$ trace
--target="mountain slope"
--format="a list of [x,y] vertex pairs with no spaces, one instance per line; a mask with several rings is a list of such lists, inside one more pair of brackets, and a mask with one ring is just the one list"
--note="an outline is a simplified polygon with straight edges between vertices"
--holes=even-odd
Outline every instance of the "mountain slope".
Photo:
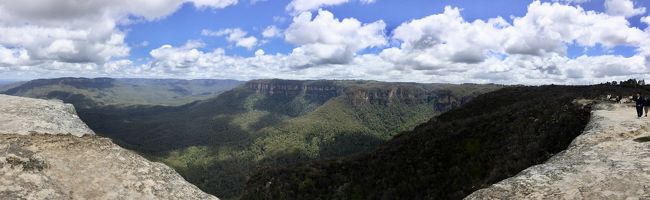
[[59,99],[68,103],[72,103],[78,108],[91,108],[103,106],[159,105],[182,105],[193,101],[207,99],[240,85],[243,82],[232,80],[188,80],[166,79],[123,79],[101,78],[88,79],[86,78],[59,78],[55,79],[39,79],[30,81],[8,89],[1,93],[17,96],[51,99]]
[[[274,131],[291,132],[293,128],[299,131],[317,124],[326,131],[341,123],[348,123],[350,128],[357,130],[375,132],[377,136],[388,139],[395,130],[403,131],[427,120],[438,113],[457,107],[482,93],[492,91],[501,87],[494,85],[447,85],[400,83],[382,83],[319,81],[261,80],[251,82],[211,99],[176,107],[150,106],[135,106],[123,108],[104,108],[80,109],[81,116],[95,131],[138,147],[141,151],[160,152],[191,146],[213,144],[225,144],[258,138],[260,132]],[[394,93],[406,93],[401,96]],[[401,90],[412,90],[407,93]]]
[[108,108],[80,110],[81,116],[97,133],[113,138],[123,146],[143,152],[172,166],[189,180],[205,190],[225,198],[238,197],[247,178],[256,167],[268,165],[285,165],[308,160],[345,155],[369,149],[391,138],[394,133],[408,130],[438,114],[464,104],[477,95],[497,89],[502,86],[469,84],[461,85],[401,83],[388,83],[369,81],[326,81],[256,80],[224,93],[215,98],[177,107],[131,107],[123,109]]
[[0,95],[0,156],[0,199],[218,199],[201,191],[195,186],[188,183],[172,169],[160,163],[151,162],[133,152],[125,150],[114,144],[108,139],[96,136],[76,115],[73,107],[59,102]]
[[17,87],[27,82],[23,81],[4,81],[0,80],[0,93],[1,93],[12,88]]
[[482,95],[462,107],[440,115],[408,132],[402,133],[370,152],[344,157],[282,167],[263,168],[249,179],[242,199],[445,199],[459,199],[474,191],[511,176],[532,165],[541,163],[556,153],[566,148],[573,139],[582,132],[589,119],[589,108],[572,102],[575,98],[594,97],[605,94],[622,95],[633,94],[635,90],[627,88],[604,86],[577,87],[563,86],[544,86],[542,87],[515,87],[503,89]]
[[514,177],[506,179],[487,188],[474,192],[465,199],[650,199],[650,176],[650,156],[647,142],[650,141],[650,122],[647,118],[637,119],[633,109],[629,104],[615,104],[603,102],[599,102],[595,107],[589,124],[582,135],[576,138],[568,149],[550,159],[546,163],[528,168]]

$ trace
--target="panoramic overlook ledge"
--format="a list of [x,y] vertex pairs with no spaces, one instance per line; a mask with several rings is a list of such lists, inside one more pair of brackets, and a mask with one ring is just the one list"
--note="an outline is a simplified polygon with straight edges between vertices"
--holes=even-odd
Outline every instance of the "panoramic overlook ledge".
[[476,191],[465,199],[650,199],[650,193],[650,156],[648,142],[650,142],[650,122],[645,118],[638,119],[633,113],[633,108],[626,104],[598,103],[594,107],[590,121],[582,135],[578,136],[566,150],[551,158],[545,163],[528,168],[515,176],[504,180],[484,189]]
[[151,162],[133,152],[125,150],[112,143],[110,139],[98,137],[77,116],[73,106],[61,102],[0,95],[0,175],[0,199],[218,199],[203,192],[186,181],[172,169],[160,163]]
[[68,134],[80,137],[86,135],[94,135],[95,133],[78,117],[73,105],[69,104],[65,104],[60,101],[52,100],[50,101],[37,99],[17,97],[0,94],[0,121],[0,134],[12,134],[27,135],[36,133],[39,134],[49,134],[53,135],[64,134]]

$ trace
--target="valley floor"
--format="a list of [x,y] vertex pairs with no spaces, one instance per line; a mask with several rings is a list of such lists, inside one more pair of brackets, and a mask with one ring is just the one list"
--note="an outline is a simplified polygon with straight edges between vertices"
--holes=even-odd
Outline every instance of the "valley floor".
[[575,139],[568,149],[549,159],[546,163],[531,167],[523,171],[514,177],[502,181],[488,188],[477,191],[465,199],[650,199],[650,118],[637,119],[633,105],[601,103],[594,106],[591,119],[583,134]]

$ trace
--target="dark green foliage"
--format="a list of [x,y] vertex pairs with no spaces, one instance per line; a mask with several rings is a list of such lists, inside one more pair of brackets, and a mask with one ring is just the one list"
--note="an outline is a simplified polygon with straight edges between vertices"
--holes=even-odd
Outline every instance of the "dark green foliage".
[[616,81],[603,83],[603,85],[616,86],[631,88],[641,88],[645,87],[645,80],[627,79],[629,80],[624,81],[620,81],[620,83]]
[[346,155],[348,155],[370,149],[384,142],[384,140],[378,137],[366,134],[352,133],[343,133],[338,135],[337,135],[330,141],[325,142],[325,141],[322,142],[319,151],[319,158],[328,158]]
[[632,95],[636,90],[624,87],[600,86],[543,86],[541,87],[512,87],[482,95],[461,107],[438,116],[408,132],[403,132],[388,142],[380,145],[373,151],[339,158],[286,166],[261,168],[248,182],[242,199],[460,199],[474,191],[514,175],[527,167],[544,162],[548,158],[566,148],[571,141],[582,132],[589,119],[590,108],[572,103],[575,98],[594,98],[603,95]]
[[60,91],[52,91],[48,93],[47,93],[45,97],[43,98],[52,99],[57,99],[61,100],[65,102],[74,102],[77,104],[88,106],[93,106],[91,107],[98,106],[91,98],[90,98],[81,94],[77,94]]
[[[178,170],[186,179],[208,192],[226,199],[238,197],[248,177],[259,166],[282,166],[315,159],[347,155],[370,149],[391,138],[394,133],[408,130],[440,113],[461,105],[477,95],[500,88],[495,85],[463,85],[396,83],[387,83],[368,81],[323,81],[256,80],[224,93],[215,98],[178,107],[149,106],[107,107],[92,109],[83,109],[79,111],[81,118],[96,132],[113,139],[122,146],[147,154],[151,158],[164,162]],[[307,180],[302,187],[308,188],[314,185]]]

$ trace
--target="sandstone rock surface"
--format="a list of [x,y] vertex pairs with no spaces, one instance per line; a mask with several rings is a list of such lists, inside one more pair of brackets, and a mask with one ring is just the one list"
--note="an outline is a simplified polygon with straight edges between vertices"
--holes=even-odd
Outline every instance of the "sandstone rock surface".
[[637,119],[635,109],[629,105],[601,103],[596,105],[592,113],[592,118],[583,134],[575,139],[568,149],[550,159],[546,163],[531,167],[512,177],[470,195],[465,199],[587,199],[591,200],[604,199],[650,199],[650,118]]
[[32,133],[58,135],[59,134],[71,134],[75,136],[94,135],[94,132],[84,123],[78,117],[74,108],[71,104],[65,104],[61,101],[36,99],[3,95],[0,94],[0,134],[14,134],[27,135]]
[[[0,95],[0,133],[0,199],[139,199],[219,199],[201,191],[195,186],[187,182],[171,168],[163,164],[149,161],[135,153],[121,148],[108,139],[94,135],[76,115],[73,108],[62,103]],[[39,134],[24,135],[33,132],[43,133]],[[48,131],[54,131],[51,136]]]

